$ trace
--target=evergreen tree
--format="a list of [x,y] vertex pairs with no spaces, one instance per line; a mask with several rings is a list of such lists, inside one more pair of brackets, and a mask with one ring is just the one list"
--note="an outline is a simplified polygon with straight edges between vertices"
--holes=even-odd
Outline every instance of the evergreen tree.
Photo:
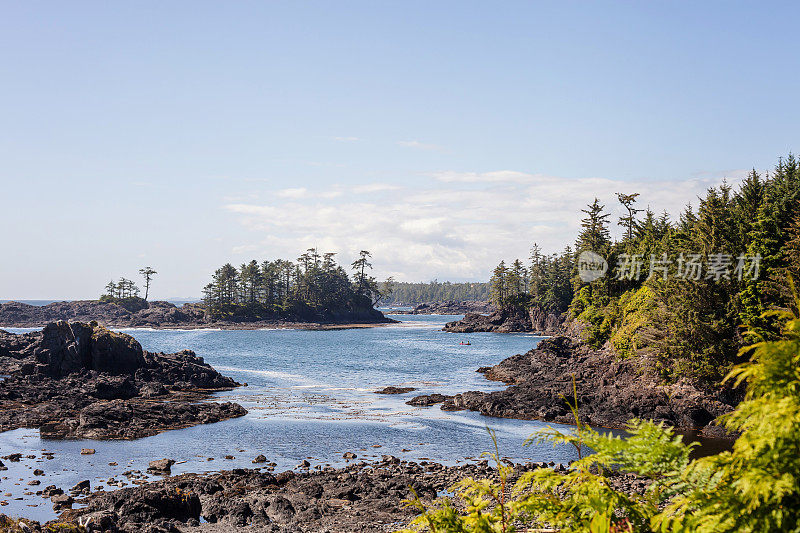
[[150,284],[151,286],[152,277],[157,273],[152,267],[148,266],[147,267],[140,269],[139,272],[145,279],[145,295],[144,299],[146,300],[148,299]]
[[639,193],[628,194],[616,193],[618,200],[627,211],[627,215],[623,216],[619,218],[619,225],[626,228],[626,237],[629,242],[633,237],[633,233],[637,226],[636,214],[642,211],[633,207],[639,194]]

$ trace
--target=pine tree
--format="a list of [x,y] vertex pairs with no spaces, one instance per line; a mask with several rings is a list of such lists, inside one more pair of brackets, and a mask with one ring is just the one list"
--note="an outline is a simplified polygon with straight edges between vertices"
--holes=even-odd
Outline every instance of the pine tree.
[[581,221],[581,231],[578,236],[577,245],[578,251],[592,251],[601,255],[607,255],[611,242],[608,226],[608,219],[610,215],[604,212],[605,206],[600,204],[596,197],[594,202],[581,211],[587,215]]
[[633,207],[639,194],[639,193],[628,194],[616,193],[619,201],[626,210],[628,214],[619,218],[619,225],[626,228],[626,237],[629,242],[633,237],[634,232],[637,226],[636,214],[642,211]]

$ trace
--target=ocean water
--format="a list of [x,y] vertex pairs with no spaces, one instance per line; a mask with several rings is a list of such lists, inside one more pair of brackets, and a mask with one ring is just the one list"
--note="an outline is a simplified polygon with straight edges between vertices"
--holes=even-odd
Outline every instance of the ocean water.
[[[517,461],[567,462],[575,458],[573,448],[548,445],[523,446],[523,440],[547,423],[491,418],[472,412],[443,412],[438,406],[417,408],[403,403],[415,395],[435,392],[450,394],[470,390],[493,391],[506,386],[486,380],[476,369],[533,348],[542,338],[525,334],[480,333],[463,335],[440,331],[444,323],[459,316],[396,315],[402,323],[379,327],[326,331],[273,329],[244,331],[123,329],[150,351],[172,352],[190,348],[214,367],[248,386],[215,395],[215,399],[236,401],[250,411],[243,418],[167,432],[134,441],[50,441],[40,439],[37,430],[21,429],[0,434],[0,456],[16,452],[36,457],[16,463],[5,461],[10,470],[0,473],[0,500],[9,502],[0,512],[39,519],[53,518],[50,501],[29,493],[51,484],[67,489],[82,479],[90,479],[93,488],[112,476],[126,482],[123,471],[145,470],[149,461],[166,457],[181,462],[173,467],[172,473],[213,471],[238,467],[253,467],[251,460],[260,453],[278,464],[276,471],[294,468],[305,458],[315,465],[343,465],[342,454],[350,450],[366,461],[388,453],[407,460],[429,460],[450,464],[473,460],[492,447],[487,427],[497,432],[501,454]],[[389,385],[415,387],[419,390],[404,395],[380,395],[373,392]],[[39,486],[27,486],[35,467],[46,471]],[[95,448],[95,455],[80,455],[81,448]],[[52,461],[42,457],[42,450],[54,452]],[[458,345],[467,338],[472,346]],[[571,427],[554,425],[568,432]]]

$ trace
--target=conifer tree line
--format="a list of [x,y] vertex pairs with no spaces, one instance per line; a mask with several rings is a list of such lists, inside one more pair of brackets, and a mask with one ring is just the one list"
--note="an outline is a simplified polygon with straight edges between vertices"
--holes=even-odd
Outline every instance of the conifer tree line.
[[122,277],[117,281],[111,281],[106,285],[104,296],[108,296],[110,298],[118,299],[135,298],[140,296],[140,290],[136,284],[131,280]]
[[503,260],[493,271],[490,283],[490,288],[492,300],[498,308],[519,308],[536,307],[548,313],[561,313],[565,311],[573,296],[571,281],[575,263],[573,249],[567,246],[561,253],[547,255],[542,252],[538,244],[534,244],[531,250],[531,254],[527,265],[516,259],[508,266]]
[[360,312],[370,309],[384,296],[391,293],[392,278],[381,284],[369,274],[372,268],[370,251],[362,250],[351,265],[352,277],[335,259],[336,254],[331,252],[321,253],[315,248],[310,248],[294,261],[279,259],[261,261],[253,260],[235,267],[229,263],[217,269],[203,291],[203,302],[211,318],[234,318],[238,317],[259,318],[328,318],[345,313]]
[[[99,300],[104,301],[111,301],[133,299],[140,299],[140,289],[133,281],[122,277],[117,281],[111,280],[105,287],[105,291]],[[144,278],[145,290],[144,300],[146,301],[149,295],[149,291],[153,278],[157,273],[152,267],[148,266],[139,270],[140,275]]]
[[490,284],[486,282],[454,282],[434,280],[426,283],[420,282],[394,282],[392,293],[381,300],[381,304],[390,305],[400,304],[413,305],[431,302],[464,301],[483,301],[491,299]]
[[[609,343],[619,356],[645,355],[667,379],[687,373],[711,379],[719,379],[737,360],[739,349],[753,340],[743,333],[747,327],[769,338],[774,338],[778,328],[762,315],[771,308],[786,308],[792,304],[786,281],[788,275],[800,280],[800,163],[793,154],[779,160],[774,170],[763,175],[754,170],[735,189],[726,183],[708,189],[695,208],[689,204],[675,221],[666,212],[658,215],[634,192],[618,193],[611,201],[620,202],[624,215],[614,221],[599,198],[582,210],[581,228],[573,248],[567,247],[559,254],[544,256],[535,244],[528,265],[517,260],[509,265],[502,261],[495,269],[491,281],[493,301],[500,307],[540,308],[548,312],[563,313],[580,323],[586,340],[597,348]],[[578,276],[577,257],[584,251],[596,252],[608,261],[608,274],[588,283]],[[621,238],[612,240],[611,229],[615,223],[620,229]],[[685,275],[690,267],[697,267],[692,276]],[[745,264],[743,257],[759,259]]]

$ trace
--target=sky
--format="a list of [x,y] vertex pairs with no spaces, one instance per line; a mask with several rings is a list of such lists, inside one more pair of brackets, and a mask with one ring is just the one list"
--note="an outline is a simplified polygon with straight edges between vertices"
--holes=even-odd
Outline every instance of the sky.
[[639,192],[642,206],[674,214],[724,178],[734,185],[751,168],[766,170],[800,145],[798,2],[652,2],[294,1],[46,2],[26,0],[0,2],[0,226],[4,240],[0,257],[0,299],[96,299],[111,278],[138,278],[137,269],[149,265],[158,271],[150,295],[154,298],[197,297],[217,266],[254,259],[296,258],[309,246],[336,253],[347,264],[361,248],[373,252],[374,275],[406,281],[486,280],[500,259],[526,258],[534,241],[552,253],[575,241],[582,207],[597,197],[617,216],[615,192]]

